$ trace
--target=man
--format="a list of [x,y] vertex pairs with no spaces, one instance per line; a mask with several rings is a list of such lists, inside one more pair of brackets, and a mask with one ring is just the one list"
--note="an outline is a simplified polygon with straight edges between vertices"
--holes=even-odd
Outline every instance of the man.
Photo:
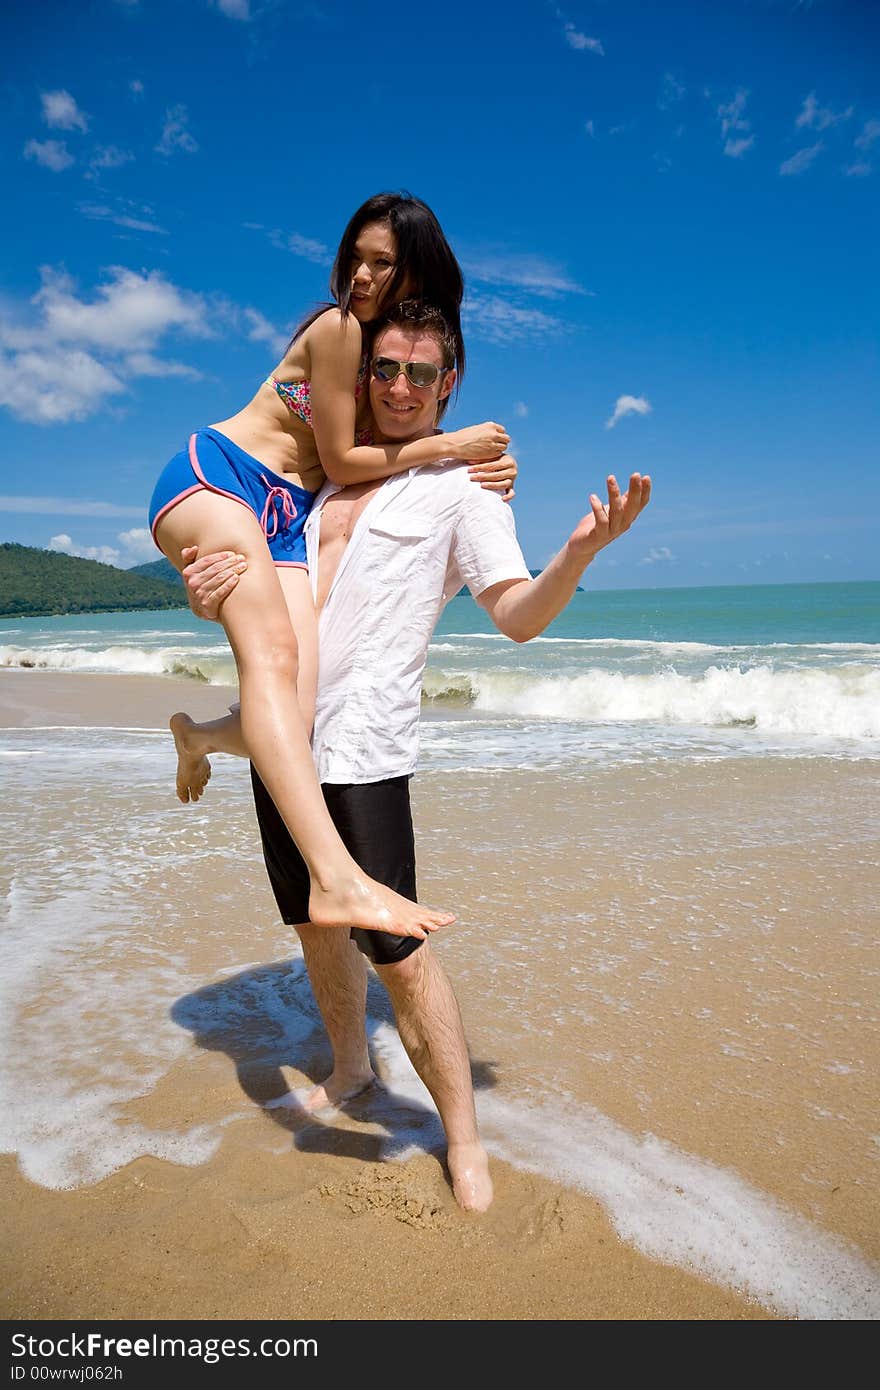
[[[630,526],[650,498],[650,480],[633,474],[626,496],[609,477],[607,506],[591,495],[591,512],[581,520],[562,549],[537,579],[531,579],[515,536],[512,514],[497,495],[471,484],[466,466],[431,465],[386,479],[342,488],[327,482],[305,526],[308,561],[319,618],[320,676],[312,750],[333,820],[352,855],[367,872],[405,896],[416,898],[414,848],[408,784],[417,760],[421,684],[430,640],[443,606],[465,583],[500,631],[519,643],[538,635],[566,606],[594,555]],[[311,1108],[340,1103],[374,1081],[365,1034],[366,955],[391,996],[403,1045],[437,1106],[448,1140],[447,1160],[456,1199],[465,1210],[485,1211],[493,1197],[487,1157],[479,1139],[466,1041],[455,995],[428,942],[376,932],[315,927],[307,921],[309,873],[270,798],[253,771],[254,790],[267,867],[283,920],[297,929],[313,989],[333,1047],[334,1071],[306,1102]],[[377,437],[396,444],[433,433],[439,405],[454,389],[453,343],[440,313],[410,300],[394,310],[374,341],[369,391]],[[236,576],[208,555],[185,570],[196,610],[209,617],[212,596],[228,594]]]

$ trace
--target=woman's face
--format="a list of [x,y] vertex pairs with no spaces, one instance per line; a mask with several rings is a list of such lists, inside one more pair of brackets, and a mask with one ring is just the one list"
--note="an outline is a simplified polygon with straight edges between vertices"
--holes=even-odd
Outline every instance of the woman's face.
[[[387,223],[375,222],[366,224],[359,233],[350,271],[352,291],[350,304],[351,312],[360,323],[368,323],[379,317],[390,305],[385,302],[385,295],[394,276],[397,264],[397,240]],[[399,297],[406,297],[404,292]]]

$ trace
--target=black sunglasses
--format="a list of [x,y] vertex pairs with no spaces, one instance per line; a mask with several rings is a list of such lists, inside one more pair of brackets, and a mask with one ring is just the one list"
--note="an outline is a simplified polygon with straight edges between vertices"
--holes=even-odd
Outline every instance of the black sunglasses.
[[388,357],[380,356],[372,361],[372,371],[374,376],[384,382],[391,382],[403,371],[411,385],[417,388],[425,388],[431,386],[441,374],[452,369],[444,367],[439,367],[433,363],[408,361],[402,362]]

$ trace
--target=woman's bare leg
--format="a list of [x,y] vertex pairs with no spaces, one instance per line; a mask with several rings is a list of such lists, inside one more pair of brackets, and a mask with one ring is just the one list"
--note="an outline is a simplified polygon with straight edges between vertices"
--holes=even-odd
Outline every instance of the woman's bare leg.
[[[251,757],[241,731],[240,706],[234,706],[232,712],[215,720],[196,722],[185,712],[175,713],[169,721],[177,752],[176,793],[183,804],[199,801],[211,776],[210,755],[217,752],[245,758]],[[317,689],[318,643],[317,617],[307,572],[299,569],[275,568],[298,646],[297,698],[307,735],[311,733],[314,717]]]
[[451,914],[436,912],[409,901],[369,878],[348,854],[329,816],[317,779],[305,726],[296,699],[298,656],[295,636],[281,589],[260,525],[247,507],[206,491],[187,497],[164,516],[157,530],[157,539],[168,559],[182,570],[181,549],[196,545],[203,554],[230,549],[245,556],[249,567],[223,605],[221,617],[239,672],[242,734],[254,764],[304,858],[311,876],[309,919],[317,925],[353,925],[421,938],[452,919]]
[[236,711],[215,720],[196,723],[186,712],[177,712],[170,718],[169,727],[174,738],[177,757],[175,785],[178,798],[182,803],[197,802],[204,792],[211,775],[209,756],[219,751],[245,758],[250,757],[241,732],[240,712]]

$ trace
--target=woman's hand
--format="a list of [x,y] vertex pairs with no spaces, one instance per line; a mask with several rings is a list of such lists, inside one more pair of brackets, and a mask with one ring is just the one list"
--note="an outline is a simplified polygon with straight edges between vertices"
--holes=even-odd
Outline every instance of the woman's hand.
[[244,556],[230,552],[213,553],[200,558],[197,547],[187,547],[182,550],[181,557],[187,563],[182,573],[189,605],[195,616],[208,621],[220,622],[219,612],[223,602],[237,585],[240,576],[248,567]]
[[444,436],[444,445],[448,456],[461,460],[487,461],[500,459],[511,440],[504,427],[493,422],[486,422],[480,425],[451,432]]
[[513,485],[518,474],[517,460],[511,455],[505,453],[500,459],[477,464],[470,467],[468,471],[472,481],[478,483],[485,489],[498,492],[504,502],[511,502],[515,494]]

